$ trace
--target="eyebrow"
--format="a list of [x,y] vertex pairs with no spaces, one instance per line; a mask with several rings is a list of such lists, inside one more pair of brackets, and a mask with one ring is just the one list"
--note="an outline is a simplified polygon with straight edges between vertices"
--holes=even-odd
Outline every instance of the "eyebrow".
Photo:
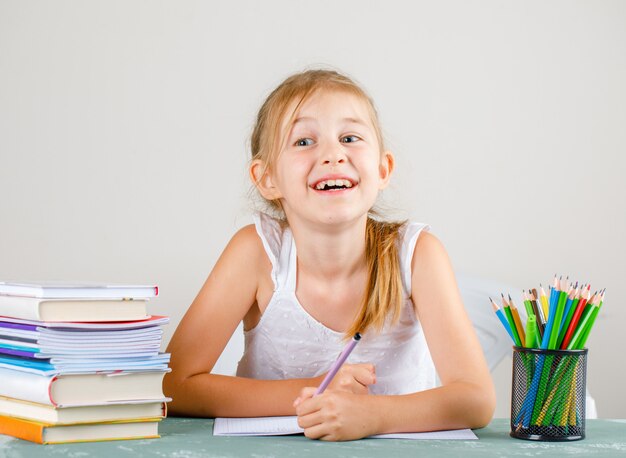
[[[369,125],[364,121],[362,119],[350,117],[345,117],[347,118],[343,118],[340,120],[346,122],[350,123],[359,124],[365,126]],[[306,117],[300,117],[296,118],[293,122],[293,126],[300,122],[314,120],[314,118],[304,116]]]

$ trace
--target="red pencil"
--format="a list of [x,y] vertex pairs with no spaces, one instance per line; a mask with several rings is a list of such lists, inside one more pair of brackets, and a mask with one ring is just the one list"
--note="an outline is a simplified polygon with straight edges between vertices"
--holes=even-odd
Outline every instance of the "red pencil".
[[575,310],[564,337],[561,345],[561,349],[566,349],[576,329],[579,320],[584,310],[586,304],[589,299],[590,285],[587,285],[587,287],[583,293],[581,294],[581,298]]

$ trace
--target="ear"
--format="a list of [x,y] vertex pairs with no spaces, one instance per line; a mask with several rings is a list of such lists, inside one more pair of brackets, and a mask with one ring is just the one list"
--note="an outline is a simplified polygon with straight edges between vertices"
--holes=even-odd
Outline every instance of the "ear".
[[275,185],[268,167],[262,160],[257,159],[252,161],[249,171],[250,177],[260,194],[267,200],[276,200],[282,197],[279,190]]
[[395,166],[395,159],[393,155],[390,151],[386,151],[382,153],[379,168],[379,179],[380,177],[379,189],[385,189],[389,183],[391,176]]

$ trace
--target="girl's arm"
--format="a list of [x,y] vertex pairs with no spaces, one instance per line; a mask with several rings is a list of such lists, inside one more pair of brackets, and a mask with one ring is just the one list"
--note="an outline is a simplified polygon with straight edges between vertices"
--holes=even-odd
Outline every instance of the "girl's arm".
[[[164,393],[173,399],[168,406],[169,412],[175,415],[211,417],[220,416],[258,416],[291,415],[295,413],[293,402],[303,387],[319,385],[322,378],[271,381],[210,374],[213,367],[238,325],[259,299],[268,300],[258,297],[260,281],[270,281],[271,266],[254,226],[246,226],[235,235],[225,249],[208,278],[177,328],[168,347],[171,357],[170,366],[172,370],[164,379]],[[358,373],[364,369],[355,368]],[[354,380],[363,376],[357,375]]]
[[[418,239],[415,249],[412,264],[412,299],[423,328],[430,352],[442,383],[440,387],[406,395],[388,396],[362,396],[330,391],[300,403],[297,409],[300,426],[304,428],[307,437],[334,440],[354,439],[378,433],[425,431],[484,427],[491,420],[495,406],[495,390],[478,340],[464,308],[447,253],[437,238],[428,233],[422,233]],[[312,390],[308,389],[303,392],[302,399],[312,395]]]
[[257,300],[259,282],[263,280],[264,263],[269,263],[253,226],[247,226],[235,234],[223,252],[197,296],[179,324],[167,348],[171,355],[171,372],[164,378],[164,393],[173,399],[168,408],[172,414],[195,416],[248,416],[289,414],[291,405],[304,381],[288,381],[281,383],[209,374],[236,328]]
[[416,245],[412,262],[412,298],[442,385],[438,388],[403,396],[389,397],[378,400],[385,404],[392,414],[381,416],[377,429],[382,432],[397,431],[408,428],[413,431],[485,427],[490,422],[495,408],[495,389],[479,342],[471,322],[464,308],[449,258],[443,246],[435,236],[427,232],[420,235]]

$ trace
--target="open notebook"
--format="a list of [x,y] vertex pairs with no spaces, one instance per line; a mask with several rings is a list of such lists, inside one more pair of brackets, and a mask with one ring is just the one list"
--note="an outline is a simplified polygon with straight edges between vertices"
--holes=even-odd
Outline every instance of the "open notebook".
[[[284,416],[280,417],[231,418],[216,418],[214,423],[213,436],[266,436],[281,435],[302,434],[304,430],[297,425],[297,416]],[[473,440],[478,439],[471,429],[414,433],[399,433],[370,436],[372,438],[413,439],[467,440]]]

